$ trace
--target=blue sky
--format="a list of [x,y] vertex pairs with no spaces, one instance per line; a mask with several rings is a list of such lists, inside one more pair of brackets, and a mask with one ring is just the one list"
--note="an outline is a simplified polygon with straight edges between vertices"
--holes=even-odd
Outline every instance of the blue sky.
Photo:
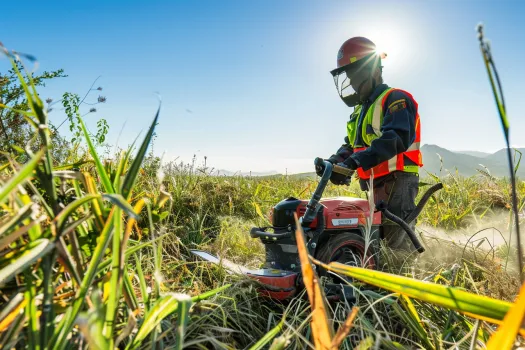
[[[504,147],[504,139],[476,38],[475,25],[484,22],[503,84],[512,131],[510,140],[514,146],[525,146],[525,129],[520,92],[525,77],[522,17],[525,7],[522,1],[295,1],[291,0],[197,1],[32,1],[21,7],[12,1],[2,5],[3,17],[0,39],[6,47],[35,55],[40,63],[39,71],[63,68],[70,77],[52,82],[42,92],[42,96],[59,99],[64,90],[84,94],[97,76],[108,101],[87,119],[88,126],[94,129],[97,118],[106,118],[110,125],[109,142],[125,147],[140,133],[144,134],[158,105],[156,92],[161,95],[163,102],[154,151],[168,161],[178,158],[188,162],[195,153],[201,162],[206,155],[210,166],[227,170],[296,172],[311,171],[315,156],[327,157],[339,147],[345,135],[345,125],[351,110],[340,101],[329,71],[335,67],[337,51],[346,38],[367,35],[390,55],[384,62],[384,77],[387,84],[410,91],[419,103],[423,142],[455,150],[495,151]],[[64,119],[63,111],[55,110],[49,117],[57,125]],[[1,59],[0,68],[5,71],[8,61]]]

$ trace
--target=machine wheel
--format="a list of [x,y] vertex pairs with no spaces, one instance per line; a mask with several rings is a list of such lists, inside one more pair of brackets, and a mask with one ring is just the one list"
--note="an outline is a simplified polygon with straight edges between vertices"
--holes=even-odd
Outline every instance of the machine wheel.
[[[333,236],[325,243],[320,247],[316,255],[317,259],[325,263],[336,262],[343,264],[354,266],[363,266],[372,269],[376,269],[378,265],[378,260],[374,248],[370,245],[366,253],[366,258],[363,259],[365,252],[365,241],[363,237],[354,233],[344,232]],[[321,270],[320,275],[326,275],[326,271]]]

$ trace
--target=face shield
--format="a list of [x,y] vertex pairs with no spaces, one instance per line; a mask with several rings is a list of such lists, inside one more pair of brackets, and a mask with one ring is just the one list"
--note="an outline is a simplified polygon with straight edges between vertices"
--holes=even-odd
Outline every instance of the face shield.
[[334,83],[336,87],[338,93],[341,98],[349,107],[353,107],[360,103],[359,92],[359,88],[367,81],[366,76],[363,80],[363,75],[352,71],[348,69],[333,74]]
[[379,64],[380,66],[380,58],[374,55],[370,55],[370,56],[355,63],[340,67],[331,71],[337,91],[339,95],[345,104],[350,107],[354,107],[361,102],[359,92],[367,80],[371,78],[372,68]]

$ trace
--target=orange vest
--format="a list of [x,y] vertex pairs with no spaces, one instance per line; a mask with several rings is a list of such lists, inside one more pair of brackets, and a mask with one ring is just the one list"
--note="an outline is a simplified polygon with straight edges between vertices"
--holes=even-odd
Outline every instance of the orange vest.
[[[374,103],[374,108],[370,107],[362,123],[366,128],[366,123],[370,123],[376,134],[374,138],[380,137],[382,133],[379,130],[383,120],[384,112],[384,106],[390,93],[396,90],[403,91],[411,100],[416,108],[415,125],[415,140],[406,151],[398,154],[392,158],[383,162],[372,168],[365,171],[360,166],[357,170],[359,178],[364,180],[368,180],[372,173],[374,178],[378,178],[389,174],[394,171],[400,171],[418,173],[418,168],[423,166],[422,157],[420,150],[420,117],[418,111],[418,104],[410,93],[403,90],[391,88],[385,93],[378,97]],[[368,147],[358,147],[353,149],[355,153],[365,150]],[[409,165],[404,164],[407,158],[413,163]]]

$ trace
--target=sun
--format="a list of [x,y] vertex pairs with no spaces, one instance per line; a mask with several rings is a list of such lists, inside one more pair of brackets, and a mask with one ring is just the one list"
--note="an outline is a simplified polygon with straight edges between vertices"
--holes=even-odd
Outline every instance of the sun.
[[393,26],[389,26],[385,28],[380,29],[374,28],[370,30],[364,35],[374,42],[376,45],[376,53],[382,56],[385,65],[390,65],[394,64],[406,48],[403,44],[405,41],[401,39],[403,37],[403,33]]

